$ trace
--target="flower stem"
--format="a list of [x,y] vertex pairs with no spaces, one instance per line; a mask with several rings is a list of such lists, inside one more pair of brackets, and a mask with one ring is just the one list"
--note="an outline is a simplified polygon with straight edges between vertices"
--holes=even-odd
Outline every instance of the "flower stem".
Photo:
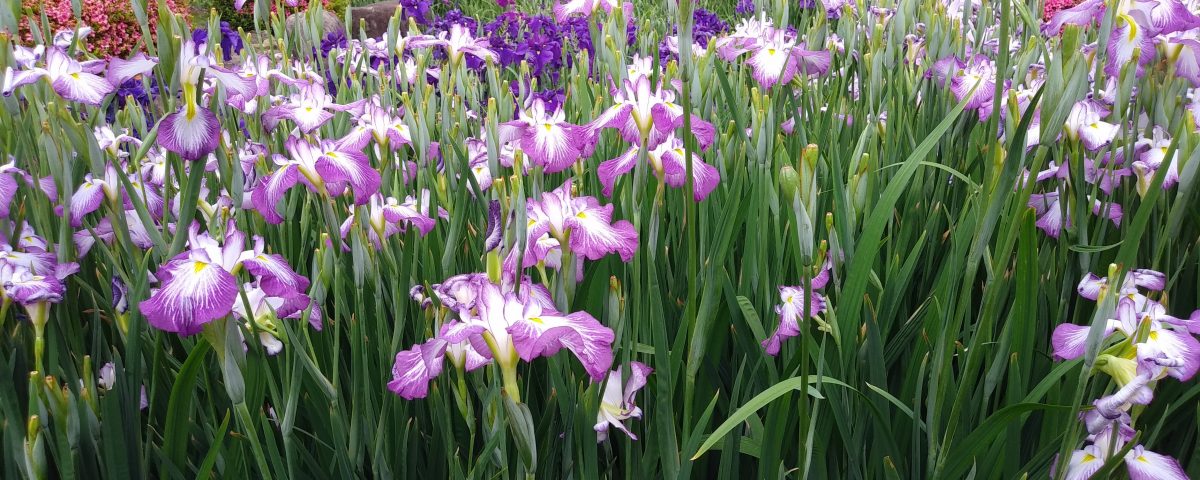
[[516,403],[521,403],[521,400],[515,365],[507,366],[501,365],[500,371],[501,370],[504,392]]
[[266,461],[264,452],[259,442],[254,424],[247,406],[244,402],[240,402],[235,405],[237,416],[244,429],[246,430],[245,435],[250,441],[254,457],[263,479],[270,480],[272,477]]

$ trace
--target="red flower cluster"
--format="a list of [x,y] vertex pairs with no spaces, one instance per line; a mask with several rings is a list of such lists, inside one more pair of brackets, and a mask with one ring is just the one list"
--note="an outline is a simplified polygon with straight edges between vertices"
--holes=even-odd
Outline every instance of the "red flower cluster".
[[1080,2],[1077,0],[1046,0],[1044,11],[1044,19],[1050,19],[1058,12],[1073,7]]
[[[124,56],[129,53],[141,38],[142,32],[134,15],[127,2],[115,2],[108,0],[83,0],[82,19],[83,24],[92,28],[93,32],[86,40],[91,52],[101,57],[114,56]],[[73,13],[71,0],[22,0],[22,10],[37,12],[44,11],[50,23],[51,32],[75,27],[75,17]],[[178,15],[186,17],[189,13],[185,0],[164,0],[171,11]],[[156,30],[156,0],[150,0],[147,10],[152,36]],[[26,43],[36,43],[24,18],[20,26],[21,36]]]

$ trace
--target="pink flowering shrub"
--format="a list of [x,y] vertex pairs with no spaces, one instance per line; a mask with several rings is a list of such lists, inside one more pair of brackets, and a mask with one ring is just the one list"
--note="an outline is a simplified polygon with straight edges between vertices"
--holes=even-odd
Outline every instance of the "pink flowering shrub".
[[[127,55],[141,38],[142,32],[128,2],[105,0],[83,0],[82,19],[84,24],[92,28],[93,32],[86,40],[91,52],[102,57]],[[22,0],[22,8],[36,19],[43,10],[50,23],[51,31],[76,27],[70,0]],[[165,0],[170,10],[178,15],[188,16],[187,0]],[[151,34],[156,32],[155,18],[156,0],[150,0],[148,7]],[[22,37],[27,43],[33,42],[32,33],[23,17],[20,27]]]
[[1044,10],[1044,19],[1049,19],[1059,11],[1073,7],[1080,2],[1077,0],[1046,0]]

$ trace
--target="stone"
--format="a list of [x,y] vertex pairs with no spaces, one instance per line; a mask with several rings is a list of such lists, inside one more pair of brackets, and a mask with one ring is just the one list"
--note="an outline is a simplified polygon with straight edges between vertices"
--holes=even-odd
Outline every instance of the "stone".
[[350,37],[354,38],[358,37],[360,24],[364,24],[365,33],[370,38],[377,38],[386,35],[390,19],[401,6],[398,1],[382,1],[377,3],[351,8],[351,14]]
[[[292,36],[300,36],[305,27],[305,20],[303,11],[291,14],[287,17],[285,23],[288,33]],[[328,11],[324,11],[322,17],[322,31],[326,34],[332,31],[340,31],[344,29],[341,19],[335,14]],[[315,39],[315,43],[319,43],[322,39]]]

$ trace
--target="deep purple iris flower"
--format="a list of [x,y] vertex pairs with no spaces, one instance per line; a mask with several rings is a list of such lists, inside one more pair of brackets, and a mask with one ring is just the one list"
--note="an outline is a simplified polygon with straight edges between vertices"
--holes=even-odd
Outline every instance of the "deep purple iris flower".
[[[710,40],[729,31],[730,27],[728,23],[724,22],[717,14],[702,8],[697,8],[693,14],[693,42],[702,46],[707,46]],[[676,57],[668,45],[668,41],[664,39],[659,45],[659,59],[665,63],[669,59]],[[678,27],[676,26],[671,28],[673,34],[678,35]],[[752,13],[754,7],[752,2],[750,8]]]
[[[220,23],[221,37],[220,47],[222,51],[227,57],[233,55],[239,54],[243,49],[243,40],[237,30],[233,29],[228,22],[223,21]],[[193,31],[192,37],[193,41],[197,46],[206,43],[209,37],[207,29],[201,28]]]

